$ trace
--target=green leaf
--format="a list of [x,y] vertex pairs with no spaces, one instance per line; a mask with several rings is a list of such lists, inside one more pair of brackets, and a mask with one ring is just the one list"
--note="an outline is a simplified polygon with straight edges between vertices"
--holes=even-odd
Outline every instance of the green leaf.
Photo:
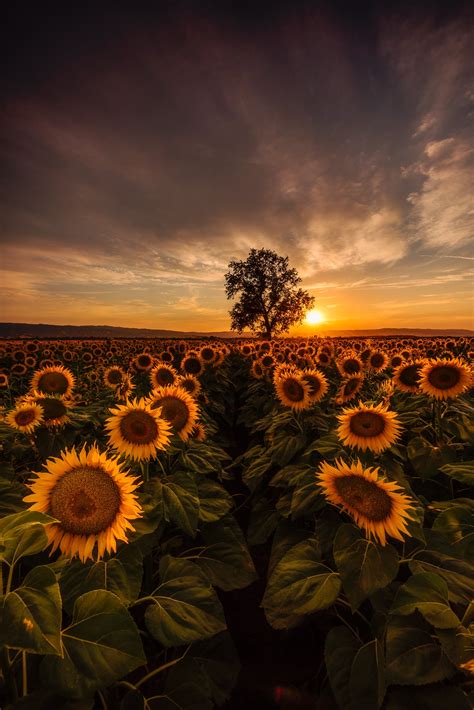
[[152,636],[165,646],[177,646],[210,637],[226,629],[224,614],[221,604],[207,577],[198,566],[189,561],[166,556],[160,562],[160,573],[161,585],[150,594],[154,602],[146,609],[145,622]]
[[37,566],[27,574],[21,586],[6,595],[4,600],[3,617],[3,626],[5,630],[5,635],[1,642],[12,648],[25,650],[31,653],[62,655],[61,638],[61,599],[59,587],[54,572],[46,566]]
[[228,513],[233,506],[233,500],[222,485],[216,482],[204,479],[198,480],[198,492],[200,504],[199,513],[199,519],[207,523],[214,522],[218,520]]
[[2,518],[7,515],[23,511],[25,506],[23,499],[30,491],[22,484],[15,480],[9,480],[2,477],[0,480],[0,515]]
[[0,520],[0,561],[3,561],[9,565],[14,565],[21,558],[28,555],[32,555],[42,551],[48,546],[48,540],[44,530],[44,526],[55,521],[55,519],[43,513],[36,511],[27,510],[19,513],[9,515]]
[[439,684],[423,687],[413,687],[407,688],[401,687],[391,688],[387,695],[386,702],[384,706],[384,710],[448,710],[473,710],[468,698],[460,688],[444,685]]
[[[259,451],[259,456],[251,460],[249,465],[246,466],[242,474],[242,480],[253,493],[262,479],[272,466],[272,462],[269,454],[265,450],[263,453]],[[258,448],[263,450],[263,446]]]
[[203,526],[201,533],[205,547],[194,562],[205,572],[213,585],[227,591],[243,588],[252,583],[257,577],[254,565],[241,530],[237,523],[232,516],[226,516],[216,522]]
[[453,674],[454,668],[440,645],[435,642],[430,633],[418,624],[415,618],[393,617],[388,621],[386,635],[386,674],[387,684],[406,685],[422,685],[439,681],[449,677]]
[[292,520],[296,520],[301,517],[311,514],[325,507],[326,503],[320,489],[316,484],[314,470],[305,473],[301,478],[291,497],[291,516]]
[[472,624],[468,630],[464,625],[460,625],[455,629],[436,629],[437,636],[446,654],[454,665],[459,666],[474,658],[474,627]]
[[408,442],[407,451],[408,456],[417,474],[422,478],[427,479],[436,476],[439,470],[443,468],[445,465],[453,462],[456,456],[456,452],[454,448],[448,445],[439,447],[432,445],[421,437],[415,437]]
[[316,439],[305,451],[305,457],[315,451],[321,454],[326,459],[331,460],[340,455],[343,451],[340,441],[335,431],[331,431],[330,433]]
[[168,478],[164,483],[156,481],[158,500],[162,507],[164,517],[166,521],[175,523],[178,527],[191,537],[195,536],[197,530],[199,518],[199,500],[197,484],[192,474],[180,472]]
[[320,562],[320,554],[318,542],[313,539],[308,539],[292,547],[276,565],[269,579],[262,604],[270,624],[276,628],[283,628],[287,626],[288,615],[302,616],[327,608],[335,602],[340,591],[341,582],[338,574]]
[[272,463],[276,463],[281,466],[284,466],[290,462],[296,454],[302,450],[306,445],[307,441],[305,435],[300,433],[293,435],[289,434],[285,431],[281,431],[278,435],[269,451]]
[[451,609],[448,602],[448,587],[445,581],[435,573],[421,572],[412,576],[399,588],[393,604],[390,613],[404,616],[413,614],[417,608],[423,615],[427,621],[437,628],[445,629],[459,627],[460,621]]
[[104,589],[116,594],[126,606],[138,598],[140,592],[143,574],[143,555],[137,545],[122,545],[114,556],[96,563],[92,562],[83,563],[78,560],[71,560],[60,576],[60,584],[64,605],[67,611],[71,611],[77,598],[86,592],[98,589]]
[[364,600],[377,590],[386,587],[396,576],[398,572],[398,554],[395,548],[390,545],[382,546],[366,539],[358,528],[349,524],[344,524],[338,529],[334,542],[334,558],[341,577],[344,590],[351,604],[353,610],[357,609]]
[[449,600],[454,603],[468,604],[472,598],[472,581],[474,577],[474,565],[466,561],[451,557],[445,553],[432,550],[421,550],[414,555],[409,565],[410,569],[413,574],[420,572],[433,572],[442,577],[447,582],[449,595]]
[[474,559],[474,517],[472,508],[464,505],[454,505],[449,508],[444,510],[438,515],[433,524],[432,530],[443,534],[450,543],[456,556],[463,557],[467,559]]
[[190,651],[182,661],[172,667],[166,678],[165,693],[170,700],[170,704],[162,707],[174,710],[178,707],[188,710],[210,710],[214,707],[222,705],[230,696],[232,689],[236,683],[240,668],[238,655],[229,633],[223,632],[208,640],[199,642],[193,645]]
[[43,660],[41,670],[47,686],[74,696],[89,694],[96,688],[105,687],[129,673],[146,662],[138,630],[131,616],[116,595],[104,590],[95,590],[84,594],[75,601],[72,624],[62,631],[62,639],[65,655],[64,659],[48,657]]
[[357,652],[361,644],[354,635],[344,626],[339,626],[331,629],[326,638],[324,656],[325,654],[325,661],[331,687],[338,704],[341,709],[349,708],[350,703],[350,692],[349,685],[352,663]]
[[276,528],[279,518],[278,514],[271,502],[266,498],[262,497],[253,504],[247,532],[247,538],[249,545],[259,545],[265,543]]
[[351,666],[349,687],[350,691],[350,699],[349,710],[358,710],[362,707],[366,710],[377,710],[381,706],[386,692],[385,675],[385,664],[383,646],[377,638],[364,645],[357,651]]
[[443,465],[440,470],[448,476],[469,486],[474,486],[474,461],[468,461]]

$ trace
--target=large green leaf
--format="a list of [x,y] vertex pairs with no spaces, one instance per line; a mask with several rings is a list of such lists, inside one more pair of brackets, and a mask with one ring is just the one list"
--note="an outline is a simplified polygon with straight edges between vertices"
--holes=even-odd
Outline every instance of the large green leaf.
[[62,655],[61,636],[61,596],[55,573],[46,566],[37,566],[28,573],[23,581],[22,585],[6,595],[4,600],[2,632],[2,643],[12,648],[25,650],[31,653]]
[[451,676],[455,670],[443,649],[433,638],[429,631],[418,624],[414,617],[409,618],[397,616],[390,619],[387,625],[386,636],[386,674],[387,684],[406,685],[422,685],[439,681]]
[[229,696],[236,682],[240,667],[237,651],[229,634],[225,632],[219,634],[208,640],[199,642],[193,645],[190,651],[181,662],[172,667],[166,679],[165,692],[169,700],[168,706],[160,698],[160,706],[170,710],[174,710],[178,707],[187,710],[210,710],[214,707],[222,705]]
[[342,710],[349,708],[351,695],[349,685],[352,663],[357,652],[361,644],[354,635],[344,626],[338,626],[331,629],[326,638],[324,655],[327,670],[332,690],[339,706]]
[[474,486],[474,461],[467,461],[443,465],[440,470],[450,477],[462,483],[470,486]]
[[259,545],[265,543],[276,528],[279,518],[278,514],[270,500],[263,496],[253,503],[247,533],[247,538],[249,545]]
[[474,578],[474,565],[465,560],[449,556],[443,552],[427,549],[416,553],[409,564],[410,569],[412,573],[425,572],[433,572],[444,578],[448,586],[449,600],[454,603],[468,604],[472,598],[472,581]]
[[377,590],[383,588],[396,577],[398,570],[398,554],[395,548],[390,545],[382,546],[365,538],[360,530],[351,524],[344,524],[338,529],[334,542],[334,558],[342,579],[343,588],[354,610],[360,606],[361,602]]
[[199,502],[198,487],[193,473],[178,472],[167,478],[165,482],[156,481],[157,493],[157,501],[163,512],[163,516],[166,521],[175,523],[179,528],[192,537],[196,534],[199,518],[199,510],[200,506]]
[[391,613],[404,616],[413,614],[416,609],[421,612],[427,621],[437,628],[446,629],[455,628],[460,625],[460,621],[451,609],[448,602],[448,587],[445,581],[439,576],[433,573],[421,572],[410,577],[399,589],[391,609]]
[[62,640],[65,655],[63,659],[50,657],[44,659],[42,665],[42,674],[47,686],[74,696],[87,695],[95,688],[108,686],[146,662],[138,630],[130,614],[116,595],[106,590],[97,590],[85,593],[75,601],[72,623],[62,631]]
[[349,687],[350,693],[350,699],[349,710],[358,710],[362,707],[366,710],[378,710],[382,703],[386,692],[385,673],[385,662],[382,643],[377,639],[373,639],[358,649],[351,666]]
[[213,636],[226,628],[223,610],[220,602],[207,577],[196,564],[189,561],[166,556],[160,562],[160,574],[161,584],[150,594],[153,600],[145,614],[145,622],[151,634],[165,646],[177,646]]
[[67,611],[72,611],[75,600],[84,593],[96,589],[105,589],[116,594],[123,603],[127,605],[136,600],[140,592],[143,573],[143,555],[137,545],[122,545],[114,556],[95,563],[91,562],[83,563],[78,560],[72,560],[62,572],[60,578],[60,584],[64,605]]
[[448,445],[437,447],[432,445],[423,438],[418,436],[410,440],[407,447],[407,454],[416,472],[421,478],[428,479],[437,475],[439,470],[447,464],[451,463],[455,460],[456,452],[454,448]]
[[459,666],[473,659],[474,657],[474,623],[468,628],[460,624],[456,629],[436,629],[437,636],[446,654],[454,665]]
[[474,559],[474,512],[470,506],[462,505],[455,505],[456,501],[455,499],[452,506],[440,512],[433,524],[432,530],[443,534],[450,543],[455,556],[464,557],[467,559]]
[[36,511],[26,510],[19,513],[9,515],[0,520],[0,561],[4,561],[9,565],[13,565],[24,556],[36,554],[46,548],[48,544],[48,540],[44,530],[44,526],[55,521],[55,519],[43,513]]
[[289,614],[300,616],[316,612],[332,605],[339,594],[341,585],[339,575],[331,569],[320,562],[320,550],[317,541],[313,539],[308,539],[292,547],[276,565],[269,579],[262,604],[269,622],[276,628],[286,627]]
[[256,578],[255,568],[240,528],[232,516],[226,516],[219,521],[203,526],[201,533],[204,544],[204,548],[194,561],[208,576],[212,584],[226,591],[245,587],[252,583]]
[[199,519],[207,523],[214,522],[220,519],[230,511],[233,506],[233,500],[222,485],[216,482],[201,478],[198,482],[198,492],[200,504],[199,513]]
[[2,518],[7,515],[16,513],[20,511],[24,511],[25,505],[23,501],[24,496],[30,492],[25,486],[16,480],[10,480],[1,476],[0,481],[0,515]]

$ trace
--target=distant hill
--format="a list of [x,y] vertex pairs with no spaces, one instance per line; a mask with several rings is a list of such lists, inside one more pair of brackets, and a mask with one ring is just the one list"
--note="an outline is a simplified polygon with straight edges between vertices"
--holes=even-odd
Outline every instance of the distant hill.
[[[70,338],[74,339],[95,338],[182,338],[209,337],[221,338],[250,337],[246,333],[241,336],[231,331],[205,332],[190,332],[160,329],[129,328],[110,326],[82,326],[39,324],[13,323],[0,323],[0,338]],[[321,328],[314,334],[323,336],[344,337],[423,336],[455,336],[474,337],[474,330],[462,329],[432,329],[410,328],[390,328],[358,330],[338,330]]]

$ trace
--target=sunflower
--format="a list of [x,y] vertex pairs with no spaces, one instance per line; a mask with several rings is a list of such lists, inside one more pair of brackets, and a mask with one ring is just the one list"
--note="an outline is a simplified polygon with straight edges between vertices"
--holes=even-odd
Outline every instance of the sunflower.
[[209,364],[213,363],[216,358],[217,354],[213,348],[209,346],[203,346],[199,352],[199,357],[204,364]]
[[262,379],[264,376],[264,369],[261,364],[259,360],[257,358],[252,364],[250,371],[251,376],[255,378],[256,379]]
[[67,396],[71,394],[75,384],[75,378],[71,371],[60,364],[59,366],[46,367],[36,371],[33,376],[31,382],[31,389],[46,395],[56,395]]
[[163,363],[156,366],[150,371],[149,375],[152,388],[175,384],[178,374],[174,367]]
[[416,360],[403,363],[398,367],[396,369],[393,374],[393,382],[397,388],[404,392],[413,393],[419,391],[419,381],[421,370],[423,366],[422,362]]
[[173,430],[183,441],[187,441],[191,433],[197,422],[199,414],[198,406],[192,396],[182,387],[174,385],[154,389],[149,401],[153,410],[157,407],[161,408],[161,415],[169,424]]
[[467,390],[472,386],[472,374],[468,366],[459,359],[457,358],[451,360],[445,359],[433,360],[423,366],[420,373],[420,388],[424,393],[432,396],[438,399],[445,399],[455,397]]
[[133,360],[133,366],[139,371],[143,372],[147,372],[151,370],[154,364],[154,360],[150,353],[144,352],[137,355]]
[[23,433],[29,434],[38,426],[43,422],[44,416],[42,407],[34,403],[28,403],[24,402],[17,405],[5,418],[6,423],[11,427]]
[[60,457],[48,459],[44,471],[36,473],[37,478],[28,485],[32,493],[25,497],[24,501],[32,504],[30,509],[47,513],[59,521],[46,526],[45,531],[52,546],[50,555],[59,547],[62,554],[79,557],[83,563],[89,558],[93,560],[92,552],[97,541],[97,561],[107,552],[115,552],[117,538],[127,543],[126,530],[135,530],[130,521],[142,516],[142,510],[134,493],[137,486],[136,480],[123,471],[117,457],[110,458],[94,445],[87,452],[85,446],[78,454],[75,449],[63,452]]
[[12,365],[10,370],[11,374],[20,377],[24,376],[27,372],[27,368],[25,364],[17,362]]
[[183,388],[191,395],[195,398],[201,391],[201,384],[197,378],[190,375],[180,376],[176,379],[176,384]]
[[339,371],[342,376],[354,375],[360,373],[363,369],[363,365],[360,359],[355,355],[352,354],[343,358],[336,363]]
[[69,406],[71,402],[67,400],[59,395],[51,395],[47,396],[39,392],[35,391],[23,399],[21,403],[33,403],[40,406],[43,411],[43,423],[49,428],[62,426],[70,421],[69,414]]
[[198,376],[202,374],[204,370],[204,366],[197,354],[189,354],[185,357],[184,357],[181,363],[181,369],[185,374],[189,375]]
[[114,389],[122,385],[126,377],[126,374],[122,368],[117,365],[115,365],[106,369],[103,375],[103,381],[107,388]]
[[361,374],[355,374],[355,375],[345,378],[342,383],[336,395],[335,402],[337,404],[343,404],[353,399],[361,389],[364,381],[364,376]]
[[305,369],[300,377],[309,385],[310,395],[310,400],[312,404],[321,400],[325,395],[329,387],[327,379],[325,375],[316,369]]
[[7,388],[9,384],[8,374],[4,372],[3,372],[1,373],[0,374],[0,388]]
[[368,406],[361,403],[357,407],[344,409],[342,414],[337,416],[340,422],[338,429],[338,436],[346,446],[357,447],[363,450],[369,449],[375,452],[381,452],[396,442],[400,434],[400,427],[397,414],[381,404],[372,406]]
[[399,354],[392,354],[390,358],[390,367],[394,368],[398,368],[403,362],[403,357]]
[[170,427],[168,423],[161,415],[161,410],[152,409],[151,404],[144,399],[135,399],[110,410],[112,416],[106,420],[105,426],[109,433],[109,443],[122,454],[136,460],[148,460],[156,457],[158,450],[164,450],[170,441]]
[[296,372],[285,372],[276,379],[274,383],[277,396],[282,404],[295,410],[301,410],[306,409],[312,405],[311,396],[310,384],[304,380],[301,373]]
[[207,435],[206,430],[203,424],[201,423],[197,423],[192,431],[190,438],[196,441],[202,442],[205,441]]
[[372,370],[376,372],[380,372],[386,368],[389,361],[387,356],[384,352],[380,351],[373,351],[370,355],[367,362],[368,367]]
[[365,530],[368,535],[385,547],[387,534],[403,542],[403,535],[409,535],[406,524],[411,517],[411,510],[414,506],[411,498],[403,493],[402,489],[394,482],[388,482],[378,477],[379,468],[370,468],[364,469],[360,461],[348,464],[340,460],[335,462],[335,466],[323,461],[316,479],[326,498],[330,503],[339,506],[353,518],[357,525]]

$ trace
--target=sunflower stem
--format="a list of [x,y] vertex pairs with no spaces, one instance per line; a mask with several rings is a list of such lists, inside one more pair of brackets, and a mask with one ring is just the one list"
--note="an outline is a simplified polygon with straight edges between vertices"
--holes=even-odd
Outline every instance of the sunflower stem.
[[17,702],[18,696],[18,692],[15,679],[11,669],[9,654],[8,648],[5,646],[1,652],[1,661],[2,673],[4,678],[5,684],[8,690],[9,696],[13,703]]
[[22,696],[26,696],[28,693],[28,679],[27,656],[27,652],[23,650],[22,653]]
[[149,461],[141,461],[140,464],[141,471],[143,479],[145,483],[148,483],[149,479]]

